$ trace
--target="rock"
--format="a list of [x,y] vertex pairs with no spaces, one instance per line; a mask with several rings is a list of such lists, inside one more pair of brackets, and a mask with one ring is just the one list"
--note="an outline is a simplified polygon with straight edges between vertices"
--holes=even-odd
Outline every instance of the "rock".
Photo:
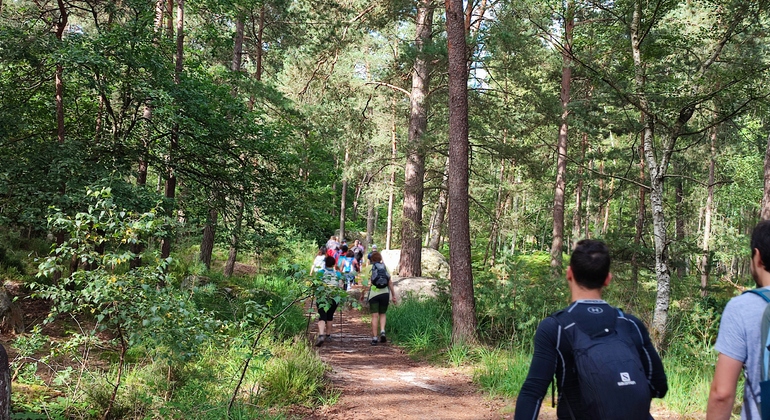
[[[441,253],[431,248],[422,248],[421,257],[422,273],[424,277],[440,278],[445,279],[449,279],[449,265],[447,261]],[[380,252],[383,257],[383,261],[390,273],[398,273],[401,250],[384,250]]]
[[13,302],[6,289],[4,286],[0,288],[0,332],[8,333],[12,331],[16,333],[20,333],[24,331],[24,327],[23,314],[21,310],[15,302]]
[[233,269],[233,276],[248,276],[256,274],[257,270],[257,267],[253,265],[249,265],[237,262],[235,262]]
[[436,292],[435,285],[438,279],[425,277],[404,277],[406,278],[393,277],[392,279],[395,292],[399,300],[409,297],[410,298],[418,298],[436,297]]

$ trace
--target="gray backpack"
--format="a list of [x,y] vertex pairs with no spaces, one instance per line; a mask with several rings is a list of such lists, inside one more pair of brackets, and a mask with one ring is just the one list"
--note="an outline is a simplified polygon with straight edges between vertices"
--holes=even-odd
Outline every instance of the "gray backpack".
[[380,289],[387,288],[390,279],[385,266],[381,263],[374,263],[372,270],[371,284],[375,287]]

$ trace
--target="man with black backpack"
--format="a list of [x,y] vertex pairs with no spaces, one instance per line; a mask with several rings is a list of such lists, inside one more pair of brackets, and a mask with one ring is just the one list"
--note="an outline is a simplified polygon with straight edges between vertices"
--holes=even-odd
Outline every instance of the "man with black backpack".
[[715,420],[730,419],[733,408],[737,386],[741,371],[745,369],[745,377],[741,420],[770,419],[770,402],[770,384],[764,372],[767,368],[763,363],[764,356],[770,355],[766,349],[768,330],[766,310],[770,301],[770,242],[770,221],[761,221],[753,230],[750,244],[751,250],[750,270],[757,288],[732,298],[727,304],[723,312],[715,345],[718,355],[707,407],[707,420]]
[[539,324],[534,340],[534,352],[529,372],[518,396],[514,420],[533,420],[537,418],[542,401],[555,375],[558,392],[557,419],[590,420],[647,420],[652,418],[649,413],[651,397],[663,398],[667,391],[667,381],[661,360],[651,342],[646,328],[640,320],[611,306],[602,299],[602,291],[611,281],[609,250],[604,243],[594,240],[581,240],[572,254],[566,276],[571,295],[571,305],[549,316]]

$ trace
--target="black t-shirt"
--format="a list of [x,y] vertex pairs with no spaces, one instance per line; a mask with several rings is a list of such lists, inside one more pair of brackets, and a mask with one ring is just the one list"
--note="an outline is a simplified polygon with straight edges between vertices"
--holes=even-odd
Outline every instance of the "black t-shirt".
[[[514,420],[533,420],[537,418],[541,404],[554,375],[556,374],[559,402],[557,406],[557,418],[562,419],[573,419],[573,413],[576,420],[587,419],[583,411],[579,385],[571,345],[565,337],[560,335],[560,327],[555,318],[549,316],[539,324],[534,341],[534,352],[529,372],[518,396]],[[588,335],[593,335],[607,329],[614,329],[619,312],[603,300],[580,300],[573,303],[564,310],[569,311],[576,324]],[[640,320],[628,314],[623,314],[628,321],[636,324],[641,335],[640,358],[650,385],[652,397],[662,398],[667,393],[667,381],[661,360],[650,340],[647,330]]]

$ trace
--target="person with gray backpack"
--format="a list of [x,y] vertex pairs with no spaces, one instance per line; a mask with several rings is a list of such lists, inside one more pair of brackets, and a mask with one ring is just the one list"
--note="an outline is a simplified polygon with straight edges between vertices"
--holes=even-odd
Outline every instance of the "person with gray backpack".
[[396,304],[397,300],[390,275],[382,261],[382,255],[378,252],[374,251],[370,257],[372,264],[372,270],[368,290],[362,291],[361,298],[362,304],[365,299],[368,299],[369,306],[372,319],[372,338],[371,345],[377,345],[378,342],[383,343],[387,342],[385,331],[387,309],[390,301]]
[[594,240],[581,240],[572,253],[566,277],[571,296],[571,305],[546,317],[539,325],[534,338],[534,352],[528,375],[519,393],[514,414],[514,420],[533,420],[537,418],[542,401],[555,375],[558,392],[557,418],[576,420],[649,420],[651,399],[664,397],[668,389],[667,380],[660,357],[652,344],[645,326],[641,321],[602,300],[602,291],[611,281],[609,250],[604,243]]
[[737,386],[742,370],[745,375],[741,420],[749,420],[770,419],[770,383],[767,361],[770,357],[770,351],[767,347],[770,312],[767,307],[770,300],[770,236],[770,221],[763,221],[756,225],[752,233],[750,246],[751,250],[750,271],[757,288],[743,293],[730,299],[723,312],[715,345],[718,355],[708,401],[706,419],[711,420],[725,420],[730,419],[735,400]]

